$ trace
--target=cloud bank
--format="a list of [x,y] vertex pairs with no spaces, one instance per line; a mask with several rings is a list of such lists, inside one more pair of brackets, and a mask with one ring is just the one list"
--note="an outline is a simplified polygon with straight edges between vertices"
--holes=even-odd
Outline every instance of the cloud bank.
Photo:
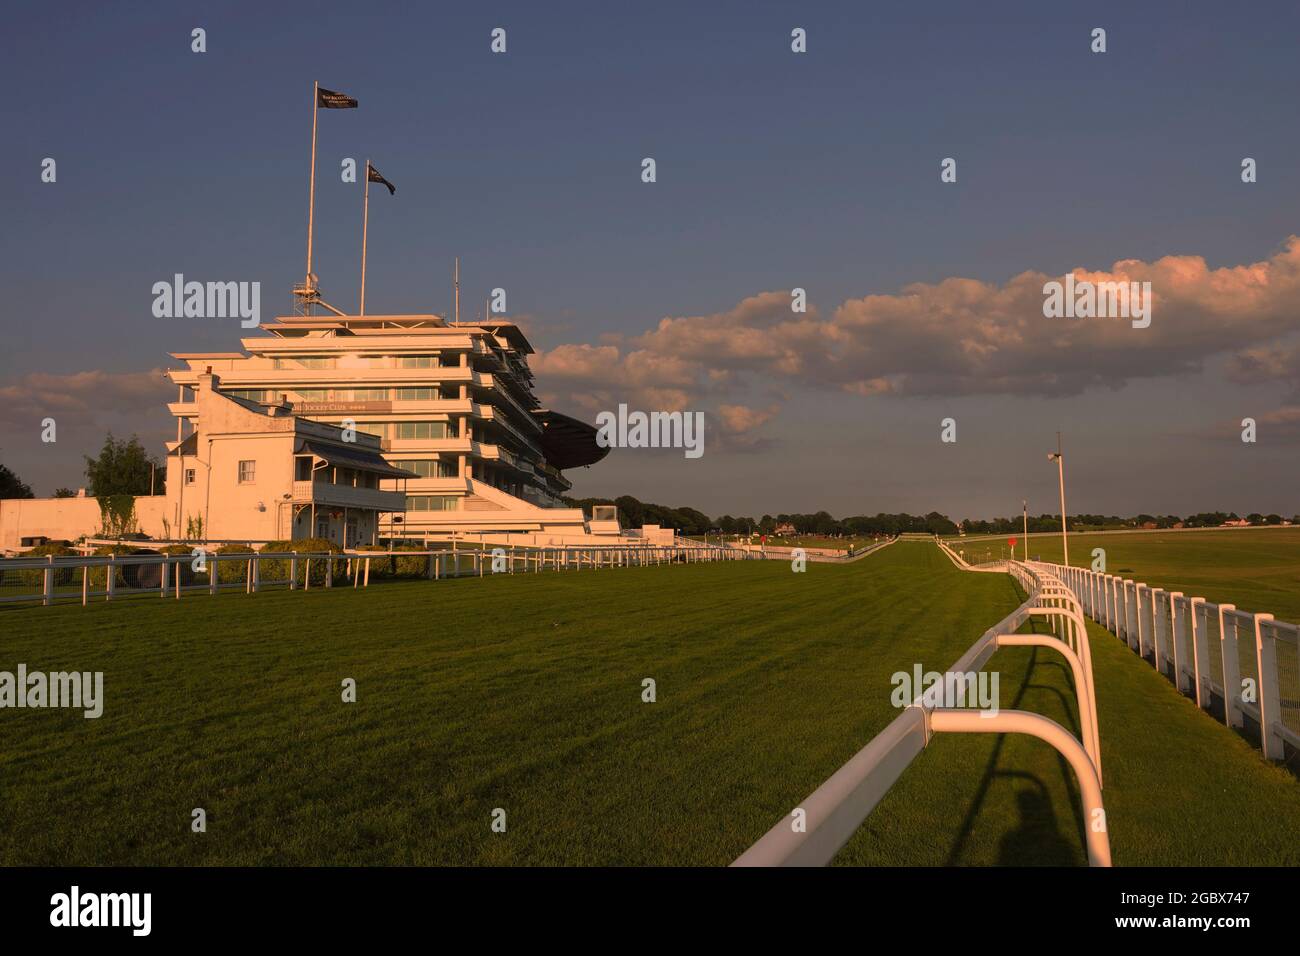
[[[859,396],[945,396],[1014,395],[1055,398],[1077,395],[1091,388],[1121,388],[1130,382],[1200,371],[1209,358],[1229,354],[1228,377],[1239,382],[1289,381],[1300,394],[1300,348],[1281,341],[1300,328],[1300,239],[1292,235],[1270,259],[1245,265],[1211,268],[1200,255],[1167,256],[1151,262],[1123,259],[1104,270],[1073,269],[1077,282],[1150,282],[1154,306],[1151,327],[1135,329],[1126,318],[1045,318],[1043,284],[1061,277],[1028,270],[999,285],[966,278],[911,284],[895,294],[870,295],[842,302],[827,316],[811,305],[806,315],[791,312],[789,291],[768,291],[746,298],[724,313],[664,318],[646,332],[608,345],[565,344],[533,357],[541,389],[548,398],[592,412],[624,402],[651,410],[711,406],[713,420],[732,440],[747,436],[777,415],[781,402],[746,405],[736,398],[748,388],[837,390]],[[1285,409],[1278,409],[1279,422],[1295,418]]]

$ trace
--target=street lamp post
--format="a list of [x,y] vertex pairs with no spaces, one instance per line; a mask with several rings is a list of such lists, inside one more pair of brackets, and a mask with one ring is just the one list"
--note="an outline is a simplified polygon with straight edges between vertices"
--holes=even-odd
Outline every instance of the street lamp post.
[[1058,431],[1058,452],[1048,454],[1048,459],[1056,461],[1058,465],[1058,473],[1062,528],[1063,562],[1065,566],[1069,566],[1068,555],[1068,535],[1066,515],[1063,469],[1063,455],[1061,443],[1061,435]]
[[1027,500],[1022,500],[1023,531],[1024,549],[1025,561],[1028,561],[1027,547],[1028,547],[1027,512]]

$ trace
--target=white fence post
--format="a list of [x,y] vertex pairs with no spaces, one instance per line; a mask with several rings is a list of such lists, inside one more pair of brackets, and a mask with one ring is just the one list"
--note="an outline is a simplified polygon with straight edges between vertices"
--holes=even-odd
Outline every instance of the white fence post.
[[1164,617],[1164,610],[1167,610],[1167,597],[1163,590],[1152,587],[1149,591],[1149,597],[1151,609],[1151,630],[1155,669],[1163,674],[1165,646],[1162,637],[1162,621]]
[[1280,761],[1285,758],[1284,741],[1274,728],[1275,724],[1281,724],[1280,685],[1276,652],[1276,638],[1274,634],[1265,632],[1274,619],[1271,613],[1256,613],[1253,617],[1258,680],[1258,704],[1260,715],[1261,747],[1266,757]]
[[1125,584],[1126,593],[1125,610],[1128,641],[1131,648],[1141,653],[1139,621],[1137,583],[1126,579]]
[[[1136,623],[1137,644],[1139,656],[1145,658],[1151,642],[1150,625],[1150,615],[1146,609],[1151,603],[1150,590],[1146,584],[1139,582],[1134,585],[1134,604]],[[1145,603],[1142,596],[1146,591],[1146,598]]]
[[1240,665],[1237,653],[1236,631],[1237,629],[1236,616],[1225,612],[1235,611],[1235,604],[1219,604],[1218,612],[1224,695],[1225,725],[1237,728],[1244,726],[1242,712],[1239,705],[1241,690]]
[[1209,686],[1210,678],[1208,640],[1206,625],[1202,621],[1202,616],[1206,614],[1205,599],[1200,597],[1192,597],[1190,601],[1189,613],[1192,629],[1192,640],[1195,696],[1198,707],[1209,710],[1211,694]]
[[1171,651],[1173,674],[1173,681],[1180,692],[1187,690],[1184,672],[1183,646],[1186,633],[1186,612],[1182,607],[1183,592],[1170,592],[1168,596],[1169,608]]

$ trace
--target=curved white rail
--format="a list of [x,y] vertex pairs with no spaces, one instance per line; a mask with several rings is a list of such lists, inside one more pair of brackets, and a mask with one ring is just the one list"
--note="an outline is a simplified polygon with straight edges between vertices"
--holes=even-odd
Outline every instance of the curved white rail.
[[928,729],[934,732],[980,733],[1021,733],[1036,737],[1054,746],[1070,763],[1078,781],[1085,814],[1085,837],[1090,866],[1111,867],[1112,864],[1099,776],[1094,766],[1076,738],[1058,723],[1040,715],[1022,711],[1001,711],[993,716],[970,710],[936,709],[928,715]]
[[[915,758],[925,749],[935,731],[962,732],[1028,733],[1054,745],[1071,764],[1078,779],[1086,815],[1084,823],[1090,865],[1110,866],[1110,851],[1101,796],[1100,745],[1090,651],[1081,605],[1068,586],[1048,568],[1004,561],[996,568],[972,568],[942,542],[937,543],[959,569],[1010,573],[1030,595],[1022,605],[980,637],[949,670],[962,673],[981,670],[1000,646],[1049,646],[1061,652],[1070,663],[1079,703],[1082,744],[1054,720],[1021,711],[992,712],[927,707],[921,696],[800,804],[802,828],[789,818],[781,820],[733,862],[732,866],[804,866],[828,864]],[[1018,635],[1013,632],[1033,617],[1056,618],[1078,649],[1072,649],[1065,641],[1044,635]]]

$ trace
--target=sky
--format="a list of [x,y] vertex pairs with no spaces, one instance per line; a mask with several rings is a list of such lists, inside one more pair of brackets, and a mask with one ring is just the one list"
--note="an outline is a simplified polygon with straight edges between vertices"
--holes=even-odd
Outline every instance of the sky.
[[[312,82],[357,97],[359,110],[320,112],[314,267],[327,300],[353,311],[359,288],[361,189],[339,176],[342,160],[371,161],[398,189],[371,195],[367,310],[448,313],[453,257],[461,257],[462,318],[471,318],[494,287],[533,341],[537,391],[549,406],[592,421],[604,409],[704,411],[706,453],[619,448],[595,466],[570,472],[575,496],[623,495],[720,514],[943,512],[955,518],[1056,511],[1055,432],[1063,432],[1071,513],[1300,512],[1300,131],[1294,121],[1296,4],[789,3],[517,4],[18,3],[10,4],[0,55],[8,95],[0,119],[0,324],[0,460],[41,493],[84,484],[82,455],[98,450],[106,431],[137,433],[156,454],[174,433],[163,375],[172,351],[238,349],[238,320],[154,317],[152,284],[173,277],[261,282],[263,319],[286,311],[305,262]],[[1042,284],[1065,275],[1152,283],[1152,320],[1044,317]],[[490,51],[492,29],[506,30],[506,53]],[[57,420],[57,442],[40,440],[45,417]],[[806,30],[807,53],[791,51],[793,29]],[[956,159],[956,182],[940,181],[943,159]],[[791,310],[793,288],[806,290],[807,312]],[[1256,441],[1241,441],[1243,418],[1256,420]],[[644,158],[656,160],[656,182],[641,181]],[[1241,181],[1245,157],[1256,160],[1257,181]],[[1106,52],[1091,52],[1096,27],[1106,29]],[[56,181],[42,182],[43,159],[56,160]],[[205,30],[206,52],[192,51],[192,29]],[[940,440],[951,417],[957,441]]]

